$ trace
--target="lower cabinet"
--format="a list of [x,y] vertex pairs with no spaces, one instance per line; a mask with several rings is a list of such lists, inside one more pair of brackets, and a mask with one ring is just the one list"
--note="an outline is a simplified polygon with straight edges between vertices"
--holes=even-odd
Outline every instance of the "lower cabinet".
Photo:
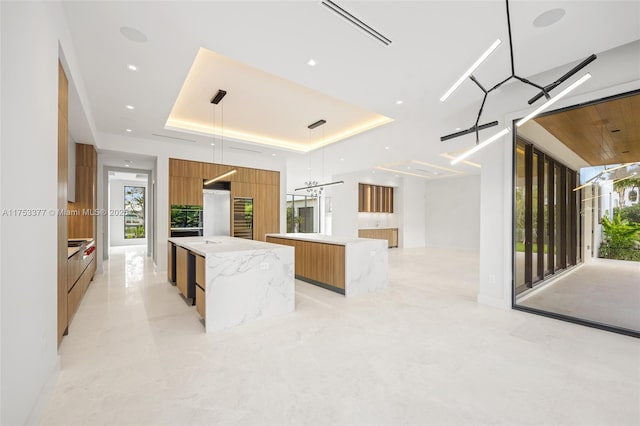
[[67,323],[70,324],[72,319],[76,312],[89,285],[95,274],[96,268],[95,251],[86,257],[83,252],[78,252],[68,259],[67,264],[68,291],[67,298]]
[[180,247],[176,247],[176,274],[175,278],[176,286],[185,298],[195,298],[195,255],[185,248]]
[[196,310],[200,315],[205,320],[205,299],[206,277],[206,266],[205,257],[196,254],[195,259],[195,277],[196,287],[195,285]]
[[398,247],[398,228],[380,228],[378,229],[358,229],[358,237],[360,238],[383,239],[388,241],[388,248]]

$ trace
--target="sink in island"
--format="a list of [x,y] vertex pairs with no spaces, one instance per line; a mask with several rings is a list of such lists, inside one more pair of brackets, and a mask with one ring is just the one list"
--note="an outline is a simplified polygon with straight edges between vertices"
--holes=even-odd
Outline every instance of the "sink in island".
[[296,278],[345,295],[349,297],[376,291],[388,287],[388,254],[387,241],[383,240],[360,238],[344,238],[319,234],[301,233],[288,233],[286,234],[266,234],[266,241],[273,243],[291,246],[295,248],[295,270]]
[[267,318],[294,311],[294,249],[274,244],[225,236],[212,237],[178,237],[169,239],[168,250],[169,259],[168,272],[169,281],[174,282],[184,297],[194,299],[197,312],[205,319],[205,330],[209,332],[228,328],[262,318]]

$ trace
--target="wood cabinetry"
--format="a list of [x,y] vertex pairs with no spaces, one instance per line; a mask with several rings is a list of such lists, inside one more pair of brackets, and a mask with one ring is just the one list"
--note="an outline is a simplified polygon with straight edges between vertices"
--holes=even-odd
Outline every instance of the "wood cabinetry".
[[192,205],[203,206],[203,179],[198,177],[170,176],[169,183],[170,205]]
[[193,205],[203,206],[203,199],[202,190],[204,181],[220,175],[234,169],[238,171],[223,180],[230,182],[231,190],[231,198],[244,197],[253,199],[253,218],[252,239],[264,241],[267,233],[279,233],[280,221],[280,172],[212,163],[206,163],[170,158],[169,163],[169,205]]
[[358,237],[363,238],[379,239],[388,240],[388,248],[398,247],[398,228],[382,228],[378,229],[358,229]]
[[87,289],[95,274],[96,266],[96,255],[95,251],[86,256],[82,249],[67,260],[67,289],[66,293],[67,303],[67,324],[70,324],[78,308]]
[[206,282],[206,262],[204,257],[196,254],[195,259],[195,270],[196,268],[195,277],[196,284],[195,289],[195,298],[196,310],[203,319],[205,319],[205,304]]
[[72,215],[68,216],[68,238],[96,238],[97,215],[89,214],[97,208],[97,153],[93,145],[81,144],[75,144],[76,152],[76,180],[75,184],[76,190],[76,195],[75,202],[68,205],[75,210],[80,212],[78,215]]
[[393,213],[394,211],[394,188],[386,186],[372,185],[363,183],[359,183],[358,202],[358,212]]
[[341,245],[330,244],[273,237],[269,236],[267,242],[295,247],[295,277],[340,290],[344,295],[345,285],[345,247]]

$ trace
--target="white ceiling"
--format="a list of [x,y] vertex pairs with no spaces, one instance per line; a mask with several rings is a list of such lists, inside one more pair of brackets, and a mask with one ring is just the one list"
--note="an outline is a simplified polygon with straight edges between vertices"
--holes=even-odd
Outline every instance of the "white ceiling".
[[[388,48],[334,15],[316,1],[279,1],[65,2],[64,7],[98,132],[125,134],[126,127],[132,129],[131,135],[167,142],[153,133],[192,139],[205,146],[212,140],[163,128],[198,50],[202,47],[354,105],[392,118],[396,121],[305,156],[288,152],[290,169],[304,173],[324,156],[328,173],[340,173],[397,162],[416,160],[447,167],[449,162],[439,154],[458,150],[474,143],[470,136],[442,144],[438,137],[472,125],[482,96],[476,87],[468,81],[442,105],[438,98],[496,38],[508,41],[504,1],[337,1],[345,8],[393,41]],[[539,83],[549,83],[589,54],[603,52],[640,39],[640,1],[516,1],[510,2],[516,73],[527,78],[561,66],[557,73]],[[506,85],[489,98],[485,113],[486,121],[501,120],[505,112],[527,108],[526,100],[537,92],[517,82]],[[486,87],[509,76],[508,43],[503,43],[475,75]],[[533,20],[544,11],[560,7],[567,10],[563,20],[545,29],[532,26]],[[148,37],[146,44],[129,41],[119,31],[121,25],[136,28]],[[619,70],[631,79],[640,74],[633,66]],[[600,58],[588,68],[617,66]],[[478,171],[477,167],[461,164],[458,169],[466,173]],[[138,65],[138,72],[128,71],[126,64]],[[575,93],[592,91],[587,83]],[[310,57],[317,61],[315,68],[306,65]],[[124,108],[127,104],[136,106],[133,112]]]

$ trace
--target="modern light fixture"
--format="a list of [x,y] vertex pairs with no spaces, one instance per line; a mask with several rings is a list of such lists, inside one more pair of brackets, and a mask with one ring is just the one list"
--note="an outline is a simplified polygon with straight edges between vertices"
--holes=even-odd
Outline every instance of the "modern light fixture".
[[224,98],[227,93],[225,90],[218,90],[218,91],[215,96],[211,99],[211,103],[216,105],[220,103],[220,101]]
[[[497,39],[485,52],[440,99],[442,101],[446,100],[468,77],[484,94],[476,119],[475,124],[467,129],[451,134],[443,136],[440,139],[444,141],[471,133],[475,133],[477,147],[480,140],[478,131],[491,127],[499,125],[498,121],[494,121],[486,124],[480,124],[483,111],[488,95],[513,78],[523,83],[534,87],[540,91],[537,95],[528,100],[528,104],[531,105],[539,99],[544,96],[547,100],[551,100],[549,92],[567,80],[596,59],[597,55],[593,54],[574,67],[555,81],[545,86],[536,84],[525,78],[521,77],[516,74],[515,68],[509,6],[509,0],[505,0],[508,35],[509,39],[511,74],[487,90],[473,75],[474,70],[497,48],[500,43]],[[561,93],[551,104],[545,105],[536,113],[538,113],[578,86],[572,86],[566,93]],[[585,76],[579,80],[581,84],[589,78]],[[489,139],[494,141],[493,137]]]
[[375,39],[380,42],[387,46],[391,44],[392,41],[344,9],[331,0],[322,0],[321,4],[344,19]]
[[590,78],[592,74],[588,73],[582,77],[566,88],[556,96],[547,100],[544,104],[539,107],[525,117],[518,121],[516,124],[519,127],[542,112],[570,92],[582,84]]
[[[309,177],[307,181],[304,182],[305,187],[297,188],[294,191],[305,190],[313,197],[316,197],[322,194],[324,187],[332,186],[345,183],[343,181],[339,181],[327,183],[321,183],[315,180],[313,180]],[[310,131],[327,123],[325,119],[321,119],[307,126]],[[321,144],[323,157],[322,162],[322,177],[324,177],[324,144]],[[323,130],[322,137],[324,142],[324,128]],[[312,171],[312,168],[308,166],[308,171]],[[312,137],[309,137],[310,142]]]
[[450,162],[451,165],[454,165],[463,160],[467,158],[476,152],[480,150],[496,140],[510,132],[509,128],[504,128],[504,129],[483,142],[478,144],[469,150],[460,155]]
[[[220,89],[216,94],[209,102],[214,105],[213,114],[213,122],[212,133],[214,140],[210,145],[215,147],[215,116],[216,107],[222,100],[226,96],[227,92]],[[208,185],[232,175],[236,173],[238,169],[232,169],[220,175],[206,181],[204,181],[204,186]],[[221,138],[221,163],[224,164],[224,107],[222,104],[222,111],[221,130],[220,134]],[[215,161],[215,148],[214,149],[214,163]]]
[[222,174],[218,176],[208,180],[204,182],[204,184],[205,186],[220,180],[236,173],[237,171],[237,169],[233,169],[229,171]]
[[442,103],[479,67],[497,48],[502,42],[500,39],[497,39],[470,67],[447,91],[440,99]]

